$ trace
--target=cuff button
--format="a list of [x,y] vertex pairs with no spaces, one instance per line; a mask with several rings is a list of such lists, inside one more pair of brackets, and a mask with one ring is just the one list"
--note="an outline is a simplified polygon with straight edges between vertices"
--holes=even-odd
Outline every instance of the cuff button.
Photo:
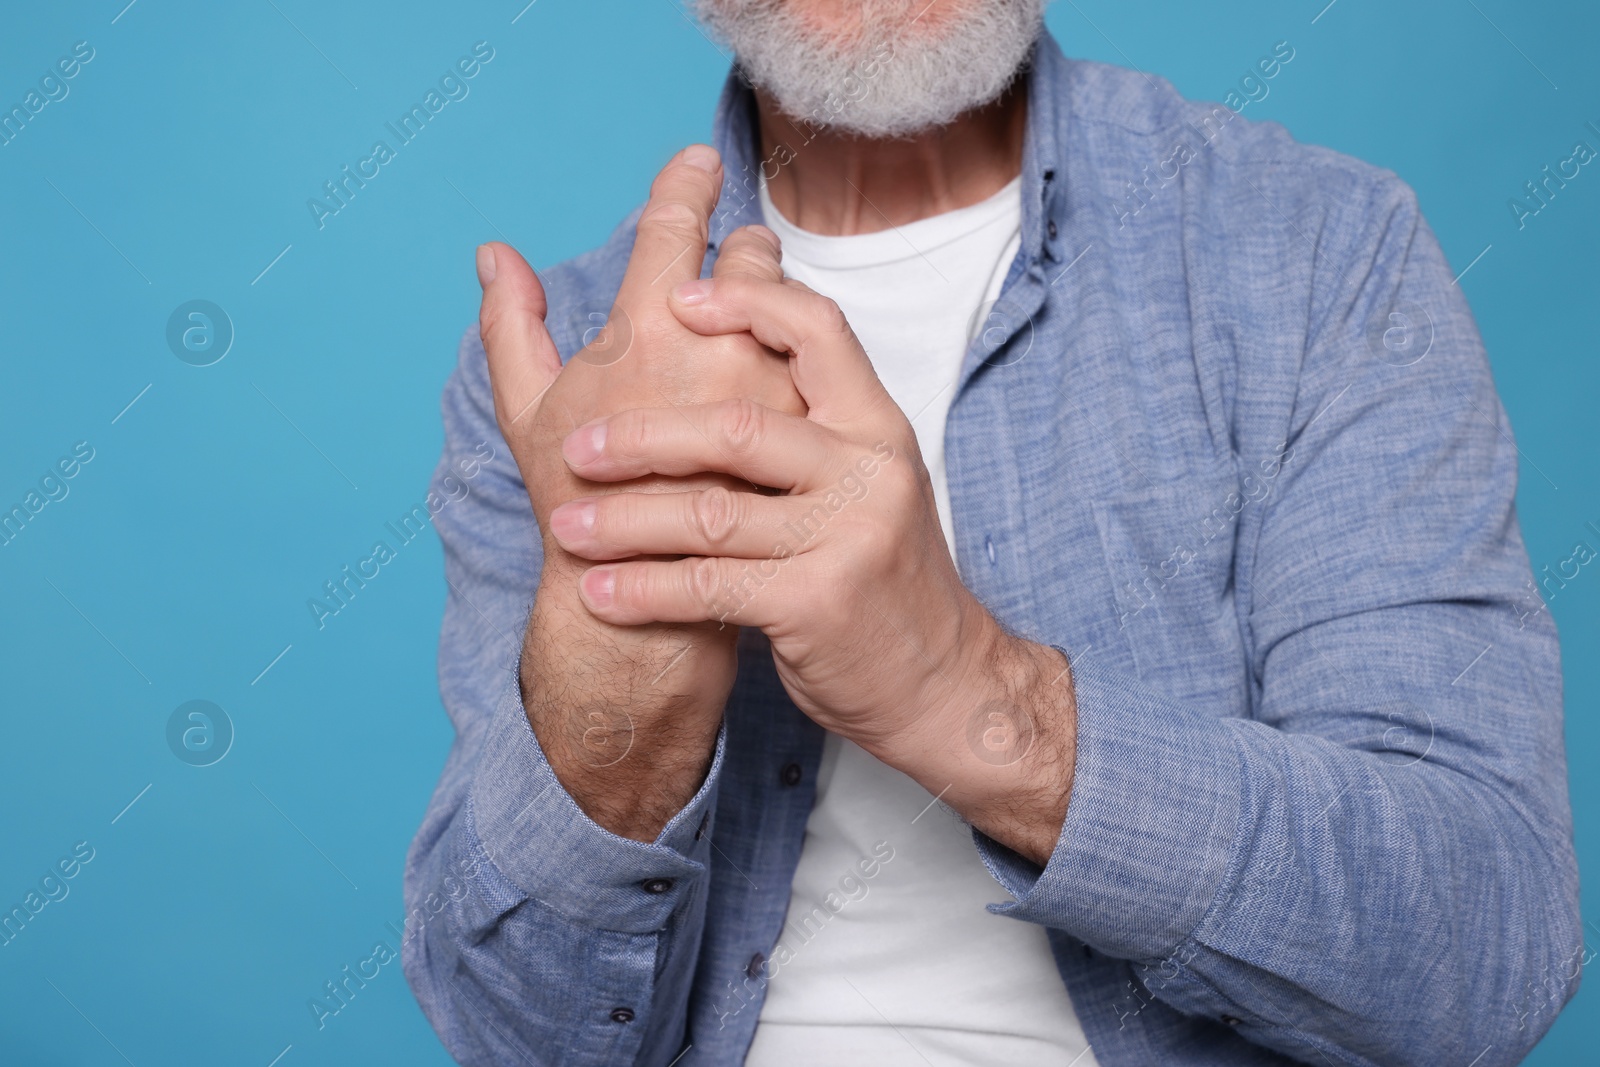
[[614,1022],[620,1024],[626,1024],[632,1022],[636,1016],[632,1009],[625,1007],[616,1007],[610,1013],[610,1019]]

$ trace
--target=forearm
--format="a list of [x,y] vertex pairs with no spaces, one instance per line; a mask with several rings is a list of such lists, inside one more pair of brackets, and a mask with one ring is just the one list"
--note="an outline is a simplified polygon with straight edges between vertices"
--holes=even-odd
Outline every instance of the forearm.
[[1076,713],[1070,668],[1064,656],[1055,649],[1006,634],[976,603],[963,641],[979,651],[948,665],[935,678],[927,702],[928,711],[913,728],[874,753],[917,781],[983,833],[1041,866],[1047,862],[1059,839],[1072,788],[1076,750]]
[[521,693],[528,720],[558,780],[588,817],[615,835],[641,841],[653,841],[664,825],[686,804],[705,780],[735,666],[731,639],[734,631],[708,625],[617,627],[595,620],[576,600],[569,581],[547,577],[537,595],[521,653]]

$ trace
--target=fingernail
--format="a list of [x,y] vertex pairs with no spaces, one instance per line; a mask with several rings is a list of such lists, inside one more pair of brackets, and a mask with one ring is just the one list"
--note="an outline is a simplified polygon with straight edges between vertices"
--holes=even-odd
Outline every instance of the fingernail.
[[610,606],[614,598],[615,574],[613,568],[595,568],[586,572],[580,580],[580,585],[583,593],[593,607],[602,609]]
[[720,157],[716,150],[707,145],[699,144],[694,144],[687,147],[682,154],[683,162],[708,172],[715,172],[719,165]]
[[487,244],[480,244],[476,250],[476,268],[481,287],[486,287],[493,282],[496,276],[496,264],[494,250]]
[[676,286],[672,292],[673,298],[684,305],[691,306],[701,304],[707,299],[712,289],[712,281],[708,279],[697,279],[684,282]]
[[595,523],[597,506],[593,500],[577,500],[567,502],[554,509],[551,515],[551,527],[558,539],[564,542],[587,540],[592,533]]
[[751,224],[746,228],[751,232],[761,237],[769,243],[775,252],[781,252],[781,241],[775,232],[760,224]]
[[563,454],[569,463],[575,465],[587,465],[597,459],[602,455],[606,434],[606,422],[601,420],[571,432],[565,440],[562,447]]

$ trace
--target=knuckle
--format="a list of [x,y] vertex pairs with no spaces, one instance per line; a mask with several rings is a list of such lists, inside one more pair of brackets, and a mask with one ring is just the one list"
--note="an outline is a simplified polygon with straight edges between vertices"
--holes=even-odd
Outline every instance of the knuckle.
[[516,411],[509,400],[497,395],[494,406],[497,425],[509,448],[517,455],[528,455],[530,449],[544,447],[543,443],[548,433],[535,417],[519,418],[520,412]]
[[698,532],[706,545],[715,550],[726,546],[738,526],[738,501],[736,495],[725,487],[718,486],[697,492],[692,501],[693,521]]
[[486,350],[497,347],[507,326],[507,310],[503,302],[484,299],[480,306],[479,323],[480,338]]
[[479,317],[479,333],[480,339],[486,349],[493,345],[493,335],[496,326],[500,320],[500,311],[485,298],[480,304]]
[[756,249],[745,246],[726,248],[719,262],[725,262],[724,271],[752,274],[767,273],[774,264],[769,257],[763,257]]
[[690,165],[681,160],[660,170],[651,183],[651,198],[666,198],[685,193],[704,195],[714,190],[716,186],[716,179],[712,173]]
[[735,398],[723,402],[719,416],[721,434],[729,447],[736,455],[749,455],[759,450],[765,437],[765,416],[761,406],[746,398]]
[[916,514],[915,509],[922,507],[927,502],[926,498],[931,497],[931,491],[925,490],[920,479],[903,475],[887,479],[885,486],[885,505],[892,515]]
[[634,607],[648,602],[648,568],[632,566],[617,567],[614,575],[613,598],[613,605],[619,607]]
[[820,332],[831,335],[848,334],[852,331],[842,310],[836,301],[831,298],[818,295],[814,301],[814,315],[817,328]]
[[633,459],[649,454],[652,434],[649,421],[641,417],[637,412],[626,411],[611,416],[607,424],[606,451],[610,456],[619,459]]
[[595,502],[595,512],[590,536],[599,544],[610,547],[619,541],[625,541],[629,535],[639,524],[637,509],[631,494],[619,493],[599,497]]
[[748,334],[727,334],[701,338],[704,359],[708,367],[732,370],[735,376],[729,379],[748,397],[753,391],[743,387],[743,383],[755,380],[751,376],[751,369],[748,365],[752,355],[751,340]]
[[690,561],[685,574],[688,593],[694,604],[709,611],[715,610],[720,590],[718,570],[716,562],[713,558],[702,557]]
[[676,200],[668,200],[650,206],[640,218],[639,229],[647,232],[651,230],[680,237],[686,240],[696,237],[704,242],[707,231],[707,219],[687,203]]
[[779,263],[779,253],[769,241],[744,227],[736,231],[723,244],[725,254],[737,258],[741,263],[766,268],[776,267]]

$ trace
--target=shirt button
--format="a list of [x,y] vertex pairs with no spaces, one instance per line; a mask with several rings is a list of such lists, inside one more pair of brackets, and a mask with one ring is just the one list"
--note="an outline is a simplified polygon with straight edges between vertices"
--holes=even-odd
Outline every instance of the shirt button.
[[1230,1027],[1236,1027],[1242,1024],[1242,1019],[1231,1015],[1222,1015],[1220,1021],[1224,1024]]
[[653,894],[661,894],[666,892],[672,888],[674,880],[665,878],[652,878],[641,883],[641,887],[645,892]]
[[1047,226],[1047,233],[1050,239],[1054,240],[1057,236],[1058,231],[1056,222],[1053,219],[1048,221]]
[[632,1009],[625,1007],[616,1007],[610,1013],[610,1017],[613,1022],[621,1024],[631,1023],[635,1018],[635,1014]]
[[801,782],[802,774],[802,768],[796,763],[788,763],[780,770],[780,779],[783,785],[793,787]]
[[704,835],[710,822],[710,811],[708,810],[704,815],[694,835],[694,840],[700,840]]
[[992,538],[986,536],[985,543],[986,552],[991,565],[995,564],[997,560],[997,553]]
[[752,956],[745,970],[747,977],[754,979],[760,977],[761,969],[765,961],[763,954],[758,952]]

